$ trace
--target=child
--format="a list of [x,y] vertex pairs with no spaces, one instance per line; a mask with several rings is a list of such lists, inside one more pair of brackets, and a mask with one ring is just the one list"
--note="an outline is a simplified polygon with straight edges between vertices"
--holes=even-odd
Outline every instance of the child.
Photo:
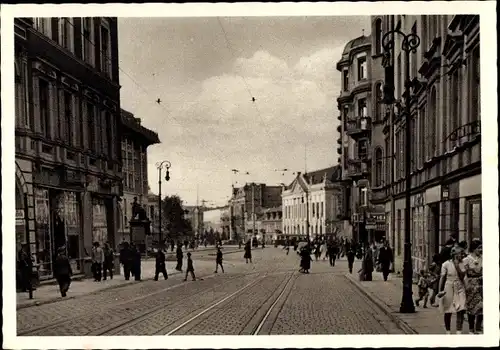
[[192,277],[192,280],[195,281],[196,279],[194,271],[193,261],[191,258],[191,254],[189,251],[187,254],[188,259],[187,260],[187,268],[185,277],[184,281],[187,281],[188,274],[190,273]]
[[218,273],[218,266],[220,265],[221,268],[223,273],[224,273],[224,269],[222,263],[223,259],[223,255],[220,246],[218,248],[217,246],[216,264],[216,268],[215,273]]
[[420,302],[423,298],[424,302],[423,308],[427,308],[427,302],[429,293],[429,289],[428,276],[426,271],[424,270],[420,270],[418,285],[418,293],[419,297],[415,302],[418,307]]

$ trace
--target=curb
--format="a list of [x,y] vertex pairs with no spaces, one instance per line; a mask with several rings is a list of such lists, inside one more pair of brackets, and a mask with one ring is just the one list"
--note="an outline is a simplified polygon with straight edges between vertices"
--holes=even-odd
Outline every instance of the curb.
[[393,313],[387,305],[377,297],[370,293],[366,291],[358,281],[353,277],[349,274],[345,274],[345,277],[359,290],[379,308],[406,334],[420,334],[404,321]]
[[[62,297],[58,296],[53,298],[32,303],[28,304],[22,304],[17,306],[15,310],[20,310],[25,308],[41,306],[42,305],[54,303],[60,301],[73,299],[96,294],[100,293],[100,292],[112,290],[124,287],[136,283],[141,283],[149,280],[153,280],[155,278],[149,278],[147,279],[141,279],[140,281],[130,280],[130,281],[100,289],[91,292],[78,295],[68,296],[63,299]],[[181,274],[181,272],[175,271],[176,272],[169,273],[169,277],[173,275]],[[86,278],[81,278],[79,279],[72,279],[72,281],[84,279]]]

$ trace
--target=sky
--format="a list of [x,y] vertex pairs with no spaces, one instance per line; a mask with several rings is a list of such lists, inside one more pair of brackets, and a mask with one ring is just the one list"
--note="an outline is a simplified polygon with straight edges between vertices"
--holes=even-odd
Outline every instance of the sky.
[[[118,20],[121,106],[141,119],[144,126],[158,132],[161,143],[148,148],[148,174],[151,191],[158,194],[158,172],[154,163],[164,160],[171,161],[170,182],[162,181],[162,195],[178,194],[189,206],[206,199],[206,206],[225,205],[230,196],[232,185],[239,186],[249,182],[258,182],[273,186],[291,183],[297,171],[312,171],[337,164],[336,142],[337,138],[338,113],[336,99],[340,92],[340,73],[335,69],[345,44],[351,39],[370,32],[370,17],[292,17],[122,18]],[[230,169],[237,169],[240,173],[234,174]]]

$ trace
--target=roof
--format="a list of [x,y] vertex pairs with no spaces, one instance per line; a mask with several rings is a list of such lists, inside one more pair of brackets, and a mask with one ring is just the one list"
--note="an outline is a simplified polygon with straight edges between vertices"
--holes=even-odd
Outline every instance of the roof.
[[121,108],[121,121],[123,126],[125,130],[143,138],[147,145],[156,144],[160,143],[160,141],[157,133],[141,125],[140,119],[134,117],[134,114]]
[[352,49],[358,46],[360,46],[371,43],[371,41],[370,37],[362,35],[362,36],[356,38],[349,41],[345,46],[343,51],[343,55],[345,55],[349,53]]
[[339,181],[342,179],[341,168],[340,164],[335,166],[323,169],[318,170],[304,174],[304,177],[309,184],[310,185],[318,184],[323,182],[325,176],[328,181],[333,182]]

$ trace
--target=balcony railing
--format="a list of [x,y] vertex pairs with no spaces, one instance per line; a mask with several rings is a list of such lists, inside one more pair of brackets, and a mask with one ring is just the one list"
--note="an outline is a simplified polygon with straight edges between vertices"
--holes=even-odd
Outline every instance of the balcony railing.
[[347,169],[347,176],[353,179],[365,177],[369,172],[369,167],[367,163],[361,162],[349,162]]
[[358,117],[354,119],[349,119],[347,122],[347,135],[354,137],[361,136],[371,131],[372,124],[371,122],[371,118],[369,117]]

